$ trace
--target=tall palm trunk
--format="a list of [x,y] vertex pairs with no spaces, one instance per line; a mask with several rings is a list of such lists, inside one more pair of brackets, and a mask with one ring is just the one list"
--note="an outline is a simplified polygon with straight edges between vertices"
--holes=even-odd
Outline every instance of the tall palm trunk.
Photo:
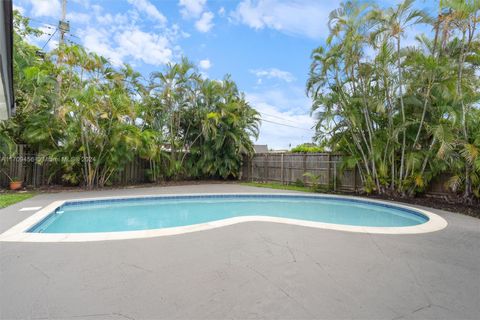
[[429,79],[429,81],[426,94],[425,93],[425,98],[422,110],[422,114],[418,130],[413,144],[412,147],[415,148],[418,142],[423,125],[425,120],[426,112],[429,100],[429,97],[431,89],[433,83],[433,79]]
[[[464,30],[461,43],[461,50],[458,63],[457,88],[457,96],[460,100],[461,108],[461,123],[464,141],[465,144],[469,143],[468,136],[466,117],[467,109],[464,102],[463,95],[462,83],[463,73],[463,66],[465,62],[465,41],[466,33]],[[469,162],[465,160],[465,182],[464,199],[466,200],[471,198],[472,193],[472,189],[470,175],[471,168]]]
[[401,62],[400,53],[401,46],[400,39],[401,35],[399,33],[397,40],[397,64],[399,84],[399,95],[401,108],[402,122],[403,129],[402,132],[403,133],[402,142],[401,156],[399,174],[399,186],[401,193],[403,188],[403,180],[405,155],[406,141],[406,131],[405,124],[406,120],[405,115],[405,110],[403,96],[403,82]]

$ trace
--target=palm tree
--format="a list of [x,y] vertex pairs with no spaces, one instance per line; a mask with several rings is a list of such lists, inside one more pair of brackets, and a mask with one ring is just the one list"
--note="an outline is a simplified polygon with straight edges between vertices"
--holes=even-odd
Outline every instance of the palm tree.
[[[413,1],[407,0],[392,8],[382,9],[352,2],[345,3],[330,15],[330,35],[325,46],[314,49],[307,87],[307,92],[313,99],[312,109],[318,117],[316,138],[327,140],[332,149],[345,153],[345,167],[358,167],[366,191],[386,192],[386,187],[402,195],[411,195],[426,188],[430,180],[441,172],[449,170],[456,173],[454,180],[463,192],[465,199],[471,199],[469,190],[473,184],[477,187],[478,175],[475,165],[478,151],[475,135],[470,134],[472,117],[478,116],[473,106],[478,103],[478,65],[477,60],[479,41],[475,34],[479,2],[445,1],[441,3],[440,13],[434,21],[424,12],[413,8]],[[431,25],[435,31],[432,39],[425,35],[416,36],[416,46],[403,47],[402,39],[407,30],[417,24]],[[458,174],[463,169],[464,175]]]
[[403,77],[402,55],[401,48],[402,50],[401,40],[405,33],[405,30],[419,23],[428,23],[431,21],[426,13],[421,10],[412,9],[414,0],[405,0],[393,8],[389,8],[385,10],[377,10],[371,15],[371,19],[377,23],[378,28],[373,34],[373,38],[382,35],[386,41],[392,40],[395,44],[396,51],[398,83],[398,98],[400,103],[400,107],[402,120],[402,136],[401,155],[399,173],[400,188],[404,183],[403,179],[406,177],[405,168],[406,133],[406,121],[404,95],[404,91],[405,85]]
[[[464,1],[456,0],[449,1],[445,1],[445,5],[449,7],[453,24],[456,25],[461,35],[460,44],[460,50],[457,63],[458,67],[456,94],[456,101],[461,105],[461,122],[465,146],[470,146],[469,140],[467,115],[471,106],[466,102],[468,93],[464,93],[464,72],[467,56],[471,51],[472,46],[476,33],[477,25],[479,20],[480,2],[473,0]],[[470,199],[472,191],[472,182],[470,177],[473,170],[471,162],[467,161],[465,168],[465,185],[464,196],[465,200]],[[468,155],[469,151],[463,151]],[[463,150],[468,150],[468,148]]]
[[199,77],[194,69],[194,65],[184,57],[181,62],[177,64],[169,63],[166,68],[165,72],[154,72],[151,77],[152,81],[152,95],[157,104],[156,108],[161,108],[168,118],[167,130],[170,141],[169,150],[170,148],[170,171],[174,178],[177,178],[181,168],[177,158],[177,154],[180,148],[181,152],[185,152],[184,147],[180,145],[182,140],[180,139],[180,125],[182,118],[182,112],[186,109],[191,108],[194,103],[194,92],[195,84]]
[[251,108],[230,77],[226,76],[222,81],[203,80],[201,84],[197,111],[191,119],[192,127],[190,131],[190,157],[189,166],[195,176],[218,176],[224,178],[237,176],[244,157],[251,155],[253,151],[252,139],[258,136],[259,113]]

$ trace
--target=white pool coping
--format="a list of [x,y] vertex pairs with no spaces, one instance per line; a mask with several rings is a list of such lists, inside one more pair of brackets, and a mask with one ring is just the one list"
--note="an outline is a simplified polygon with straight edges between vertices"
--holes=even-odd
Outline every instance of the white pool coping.
[[[289,224],[307,227],[342,231],[362,233],[399,235],[400,234],[422,234],[442,230],[448,225],[447,221],[438,215],[429,211],[401,204],[378,200],[339,195],[286,193],[195,193],[193,194],[171,194],[136,196],[108,197],[74,199],[55,201],[45,207],[6,231],[0,235],[0,241],[13,242],[79,242],[136,239],[176,235],[213,229],[238,223],[258,221]],[[333,198],[354,200],[367,203],[380,204],[411,210],[427,216],[430,220],[420,225],[401,227],[368,227],[326,223],[304,220],[264,216],[242,216],[193,225],[156,229],[129,231],[85,233],[40,233],[26,232],[46,217],[56,209],[67,202],[77,202],[97,200],[126,199],[137,198],[141,199],[171,197],[219,196],[219,195],[286,196],[296,196],[318,198]]]

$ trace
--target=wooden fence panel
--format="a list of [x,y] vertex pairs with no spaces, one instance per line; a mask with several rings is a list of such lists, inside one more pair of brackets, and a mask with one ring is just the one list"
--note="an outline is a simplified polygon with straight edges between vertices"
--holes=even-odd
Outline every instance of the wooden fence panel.
[[[342,173],[340,169],[341,156],[337,154],[327,153],[311,153],[307,154],[295,153],[262,153],[260,154],[255,154],[253,158],[245,161],[242,170],[242,179],[251,181],[276,182],[287,184],[301,183],[307,185],[311,185],[317,183],[322,186],[333,190],[356,191],[359,187],[355,170],[346,170]],[[310,173],[311,177],[305,174]]]
[[[290,184],[301,183],[307,185],[311,185],[316,182],[322,187],[332,190],[349,192],[361,190],[362,184],[360,176],[357,168],[349,170],[341,170],[342,155],[333,153],[310,153],[306,154],[296,153],[261,153],[255,155],[250,159],[245,159],[242,169],[241,180],[264,182],[278,182],[284,184]],[[432,180],[426,194],[430,196],[445,196],[452,195],[452,192],[446,187],[446,183],[451,175],[444,173]],[[317,179],[313,179],[309,176],[305,176],[305,173],[309,173]]]
[[[30,152],[25,145],[18,145],[15,154],[11,156],[6,156],[1,159],[0,164],[0,187],[8,187],[11,178],[19,178],[23,181],[24,185],[35,188],[50,185],[67,184],[62,179],[62,171],[52,172],[53,164],[48,161],[39,162],[36,154]],[[124,169],[118,172],[116,176],[112,178],[112,183],[117,185],[136,184],[144,183],[148,181],[146,171],[149,167],[149,162],[143,159],[137,157],[131,162],[126,165]]]

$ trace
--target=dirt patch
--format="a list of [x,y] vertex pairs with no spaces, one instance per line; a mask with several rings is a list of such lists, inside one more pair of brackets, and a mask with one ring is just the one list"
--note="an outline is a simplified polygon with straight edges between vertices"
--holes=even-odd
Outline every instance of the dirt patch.
[[422,196],[411,198],[404,198],[387,196],[373,195],[361,195],[362,197],[376,199],[388,200],[411,204],[423,206],[453,212],[460,213],[474,217],[480,218],[480,203],[477,199],[474,203],[468,205],[466,204],[454,202],[455,201],[436,197]]

